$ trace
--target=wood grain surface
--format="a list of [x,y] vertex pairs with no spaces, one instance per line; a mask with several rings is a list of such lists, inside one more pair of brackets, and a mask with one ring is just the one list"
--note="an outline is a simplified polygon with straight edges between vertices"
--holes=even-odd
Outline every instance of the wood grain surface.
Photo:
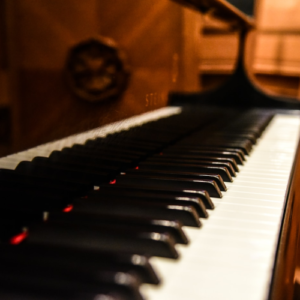
[[[197,64],[201,21],[201,15],[168,0],[116,0],[112,1],[90,0],[23,0],[14,2],[10,12],[14,27],[13,44],[16,53],[13,59],[16,76],[14,82],[16,94],[12,99],[14,112],[13,126],[14,138],[13,152],[89,129],[166,105],[170,90],[194,91],[199,89],[198,68]],[[118,99],[95,104],[89,103],[75,97],[66,84],[64,71],[66,58],[70,49],[80,42],[99,35],[113,39],[126,55],[130,68],[130,83],[123,96]]]

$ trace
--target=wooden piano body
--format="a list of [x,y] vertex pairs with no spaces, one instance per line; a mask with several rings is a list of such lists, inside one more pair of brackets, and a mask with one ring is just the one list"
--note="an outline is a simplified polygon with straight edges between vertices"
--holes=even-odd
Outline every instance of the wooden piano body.
[[[244,47],[248,32],[253,24],[251,19],[222,0],[206,1],[188,1],[182,0],[175,3],[168,0],[156,1],[116,0],[111,4],[106,1],[88,0],[83,2],[78,0],[52,1],[37,0],[1,1],[2,18],[1,27],[1,66],[2,104],[11,108],[11,121],[10,147],[3,149],[3,154],[19,151],[129,117],[169,105],[209,105],[244,108],[259,107],[285,109],[299,109],[300,105],[297,101],[267,96],[253,86],[245,70],[244,61]],[[123,54],[129,78],[127,87],[120,95],[96,102],[80,98],[68,83],[67,60],[73,48],[85,41],[101,37],[112,39]],[[200,94],[201,88],[198,72],[200,34],[202,20],[199,11],[206,11],[210,4],[216,9],[209,12],[230,22],[232,29],[240,35],[239,56],[235,73],[226,84],[215,90]],[[294,299],[296,269],[299,265],[299,237],[300,191],[297,183],[300,179],[300,159],[298,154],[295,160],[287,194],[285,211],[272,284],[268,299]]]
[[[18,151],[115,121],[168,105],[168,90],[199,91],[197,63],[198,34],[200,30],[201,16],[197,13],[183,8],[179,5],[168,1],[116,1],[112,4],[102,1],[90,0],[86,2],[69,0],[71,1],[26,1],[17,2],[4,1],[2,5],[7,12],[5,24],[8,37],[1,58],[7,66],[3,73],[9,80],[7,101],[12,109],[12,152]],[[79,99],[66,84],[66,61],[71,48],[87,39],[104,37],[114,40],[125,55],[130,75],[129,86],[120,98],[109,101],[93,103]]]

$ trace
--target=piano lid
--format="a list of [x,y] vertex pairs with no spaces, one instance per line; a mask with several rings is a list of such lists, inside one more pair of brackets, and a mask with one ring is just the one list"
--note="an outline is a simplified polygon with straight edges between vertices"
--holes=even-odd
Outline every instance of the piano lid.
[[205,14],[208,13],[213,17],[223,20],[232,24],[232,27],[237,28],[237,27],[242,28],[251,28],[255,26],[254,20],[251,16],[253,15],[253,5],[254,5],[252,0],[248,1],[242,1],[232,0],[228,1],[222,0],[172,0],[179,3],[193,8],[200,11]]

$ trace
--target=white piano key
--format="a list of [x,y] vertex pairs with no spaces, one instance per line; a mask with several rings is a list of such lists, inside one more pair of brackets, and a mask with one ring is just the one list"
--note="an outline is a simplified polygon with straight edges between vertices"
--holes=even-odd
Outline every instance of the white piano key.
[[142,291],[148,300],[172,299],[207,300],[225,299],[236,300],[244,299],[255,300],[267,299],[271,278],[277,242],[284,208],[286,188],[298,141],[300,120],[299,116],[276,115],[255,148],[233,183],[228,184],[228,191],[223,193],[223,199],[212,198],[217,207],[213,211],[209,211],[209,218],[203,221],[203,227],[199,229],[184,228],[191,241],[191,245],[178,247],[179,251],[182,255],[178,262],[156,258],[151,258],[151,260],[165,280],[161,287],[155,288],[146,285],[142,287]]
[[[265,178],[258,178],[258,179],[254,177],[252,178],[250,177],[249,176],[247,181],[244,176],[241,180],[241,178],[239,175],[237,179],[236,177],[234,184],[237,186],[240,186],[252,184],[256,187],[271,188],[275,187],[276,188],[285,188],[286,184],[286,180],[283,180],[275,179],[276,181],[275,183],[273,178],[272,181],[266,181],[262,180]],[[227,184],[226,184],[227,186],[229,185]]]

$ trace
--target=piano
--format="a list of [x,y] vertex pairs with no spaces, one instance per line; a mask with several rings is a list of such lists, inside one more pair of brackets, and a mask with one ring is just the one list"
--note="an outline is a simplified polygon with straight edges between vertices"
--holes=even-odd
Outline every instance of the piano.
[[[300,174],[299,141],[300,126],[299,101],[287,98],[272,97],[261,92],[248,78],[243,59],[245,38],[255,22],[235,6],[224,0],[178,0],[178,4],[227,20],[240,35],[239,56],[235,72],[228,81],[219,88],[199,94],[191,88],[185,90],[175,89],[170,92],[167,106],[50,142],[0,158],[0,186],[2,198],[0,241],[0,300],[91,300],[230,299],[297,299],[296,273],[299,244],[298,239],[300,204],[298,183]],[[107,101],[112,97],[122,97],[122,93],[130,88],[130,69],[121,64],[123,57],[112,41],[101,38],[81,43],[73,48],[68,59],[67,74],[72,92],[90,102]],[[96,89],[82,89],[84,80],[77,73],[76,64],[78,57],[85,59],[87,52],[98,59],[100,53],[115,63],[115,69],[107,68]],[[105,83],[111,71],[117,79],[118,89],[107,89]],[[150,93],[146,98],[147,105],[155,102],[156,95]],[[178,75],[175,67],[173,80]]]

